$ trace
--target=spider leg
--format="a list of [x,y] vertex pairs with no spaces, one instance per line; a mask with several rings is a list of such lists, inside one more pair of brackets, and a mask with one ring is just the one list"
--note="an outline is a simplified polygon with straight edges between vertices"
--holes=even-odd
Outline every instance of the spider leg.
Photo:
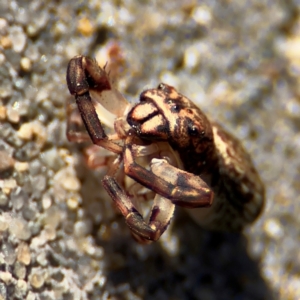
[[68,99],[66,104],[67,122],[67,126],[66,131],[67,139],[71,142],[81,143],[83,142],[90,141],[90,138],[85,128],[77,106],[71,99]]
[[136,240],[141,243],[147,243],[158,240],[168,226],[173,215],[175,207],[175,205],[167,199],[159,195],[156,195],[148,223],[144,219],[143,217],[138,211],[133,204],[131,200],[124,190],[120,186],[117,182],[114,177],[106,175],[102,181],[104,187],[124,217],[127,224]]
[[110,84],[107,75],[104,70],[100,69],[95,62],[90,59],[80,56],[78,56],[70,60],[68,67],[66,79],[70,93],[75,96],[77,106],[84,124],[93,143],[115,153],[119,154],[123,151],[121,146],[109,140],[98,117],[95,107],[90,94],[90,91],[94,89],[100,92],[110,88]]
[[168,198],[173,203],[180,206],[188,208],[206,207],[211,206],[213,199],[213,193],[209,186],[198,176],[187,172],[169,164],[165,159],[152,159],[151,170],[148,170],[137,163],[134,154],[138,153],[136,145],[134,151],[132,146],[135,136],[130,135],[126,138],[124,154],[124,173],[136,181],[163,197]]

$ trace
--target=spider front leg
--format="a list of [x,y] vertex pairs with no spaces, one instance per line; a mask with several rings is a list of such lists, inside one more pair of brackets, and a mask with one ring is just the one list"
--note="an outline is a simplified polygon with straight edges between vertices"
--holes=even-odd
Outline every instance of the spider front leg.
[[[126,114],[126,113],[129,108],[129,104],[119,92],[113,87],[105,70],[100,68],[95,61],[87,57],[81,56],[77,56],[69,61],[66,79],[70,93],[75,96],[77,106],[85,126],[93,143],[115,153],[120,154],[122,151],[122,147],[116,143],[112,142],[108,137],[105,132],[98,116],[99,111],[106,111],[101,116],[101,120],[113,129],[116,117],[121,117]],[[72,134],[70,134],[70,138],[72,139]]]
[[154,199],[154,203],[152,207],[150,217],[148,222],[145,221],[143,217],[138,211],[133,204],[130,198],[117,182],[114,177],[106,175],[102,181],[104,187],[120,211],[124,217],[127,224],[130,229],[132,234],[138,242],[143,243],[147,243],[158,240],[159,238],[164,232],[168,226],[173,215],[175,207],[175,205],[166,198],[159,195],[156,195]]
[[[175,158],[167,143],[153,143],[149,145],[136,145],[136,136],[130,134],[126,140],[123,160],[125,174],[131,177],[140,184],[157,193],[154,199],[154,203],[151,209],[149,221],[145,221],[143,217],[133,204],[132,200],[117,182],[113,176],[105,176],[102,182],[104,187],[119,209],[125,218],[125,220],[133,235],[138,241],[143,243],[157,240],[167,228],[174,213],[175,205],[178,205],[189,208],[210,206],[213,198],[213,193],[204,181],[199,177],[184,171],[177,168],[177,163]],[[142,157],[145,157],[146,165],[150,167],[150,171],[136,162]],[[155,158],[161,156],[164,158]]]
[[158,194],[170,200],[173,204],[188,208],[209,207],[212,203],[214,194],[208,185],[198,176],[180,169],[170,164],[164,159],[152,159],[151,166],[151,170],[148,170],[137,163],[135,156],[137,152],[138,146],[133,147],[134,141],[134,135],[130,135],[126,138],[124,156],[124,173],[139,183]]

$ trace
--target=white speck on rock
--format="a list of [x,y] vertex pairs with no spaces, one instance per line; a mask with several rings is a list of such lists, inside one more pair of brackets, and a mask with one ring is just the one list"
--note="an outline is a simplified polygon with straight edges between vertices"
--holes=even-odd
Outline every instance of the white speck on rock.
[[271,219],[266,220],[263,226],[264,230],[269,237],[277,240],[283,237],[284,235],[284,231],[281,224],[280,224],[279,220],[278,220],[274,218],[269,218]]
[[42,199],[42,205],[44,210],[46,210],[50,208],[52,203],[52,200],[50,196],[48,195],[44,195]]
[[209,26],[212,20],[212,16],[211,11],[208,6],[203,5],[196,7],[192,12],[192,18],[200,25],[205,26]]
[[200,62],[200,56],[199,52],[198,47],[197,45],[193,45],[189,47],[188,46],[184,54],[184,63],[185,67],[189,69],[193,69],[193,68],[197,67]]
[[20,61],[20,65],[23,71],[28,72],[31,70],[32,66],[31,60],[27,57],[23,57]]

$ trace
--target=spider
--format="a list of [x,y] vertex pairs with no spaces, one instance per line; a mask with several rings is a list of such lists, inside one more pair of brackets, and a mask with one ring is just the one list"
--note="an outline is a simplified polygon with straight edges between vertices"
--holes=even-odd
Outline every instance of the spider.
[[[264,202],[264,188],[259,176],[250,158],[238,140],[228,133],[218,124],[210,121],[194,103],[171,86],[162,83],[156,88],[146,90],[141,93],[137,104],[131,105],[111,83],[105,68],[100,68],[95,60],[84,56],[77,56],[70,60],[67,71],[67,82],[70,93],[75,96],[77,106],[86,129],[93,144],[103,148],[114,155],[107,174],[102,180],[102,184],[124,217],[127,224],[136,240],[145,243],[158,240],[168,226],[174,213],[175,205],[187,208],[193,219],[202,226],[212,230],[239,230],[256,219],[262,210]],[[145,188],[156,193],[149,217],[146,221],[139,211],[136,199]],[[121,170],[124,175],[133,179],[134,185],[122,185],[118,182],[116,174]],[[85,139],[70,129],[67,137],[72,141],[79,141]],[[115,131],[111,134],[106,134],[104,124]]]

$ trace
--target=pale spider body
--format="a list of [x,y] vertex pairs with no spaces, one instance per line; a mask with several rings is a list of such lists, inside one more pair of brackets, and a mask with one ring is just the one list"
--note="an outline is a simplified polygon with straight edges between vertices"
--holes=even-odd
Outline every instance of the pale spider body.
[[[95,61],[83,56],[77,56],[70,61],[67,73],[67,81],[70,92],[75,96],[77,105],[86,128],[93,143],[118,155],[103,180],[103,185],[123,215],[135,238],[141,242],[156,241],[166,229],[173,215],[175,205],[185,207],[197,223],[209,229],[224,230],[240,230],[246,225],[254,221],[261,212],[264,202],[264,188],[249,156],[239,142],[217,124],[210,122],[203,112],[190,100],[176,91],[176,89],[163,83],[156,88],[141,92],[139,104],[132,106],[124,98],[111,84],[105,70],[100,68]],[[148,222],[143,218],[132,198],[137,197],[144,187],[156,193]],[[139,184],[121,186],[116,179],[116,174],[121,171]],[[115,130],[114,134],[106,135],[100,120]],[[74,134],[69,132],[68,136],[70,140],[81,140]],[[103,107],[108,111],[103,115]]]

